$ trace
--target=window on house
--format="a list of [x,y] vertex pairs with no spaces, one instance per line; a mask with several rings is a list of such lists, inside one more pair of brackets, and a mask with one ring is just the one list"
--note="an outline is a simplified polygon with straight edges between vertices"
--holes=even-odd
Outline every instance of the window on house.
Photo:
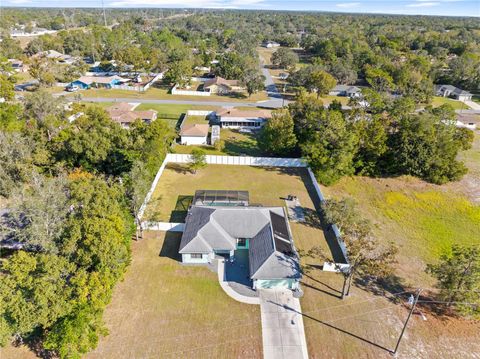
[[202,259],[203,255],[204,254],[199,253],[201,254],[197,253],[193,253],[192,255],[191,253],[191,258],[194,259]]
[[238,238],[237,242],[237,246],[240,247],[245,247],[247,242],[247,239],[245,238]]

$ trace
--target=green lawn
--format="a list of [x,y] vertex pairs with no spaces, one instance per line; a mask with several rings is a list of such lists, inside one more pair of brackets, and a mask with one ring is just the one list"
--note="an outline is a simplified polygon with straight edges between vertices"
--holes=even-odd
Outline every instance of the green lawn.
[[284,198],[289,194],[295,194],[300,200],[311,220],[303,224],[291,223],[295,242],[300,248],[309,249],[315,245],[324,246],[324,250],[328,250],[322,230],[316,224],[314,212],[315,206],[318,206],[317,199],[311,195],[313,189],[312,184],[305,169],[287,169],[241,166],[209,165],[205,168],[198,171],[195,175],[189,172],[186,166],[178,164],[169,164],[163,174],[147,208],[145,218],[149,220],[160,221],[170,221],[172,216],[177,220],[185,215],[189,204],[184,202],[186,197],[194,195],[195,190],[204,189],[236,189],[249,191],[251,203],[275,206],[285,206]]
[[209,121],[206,116],[200,116],[194,115],[196,116],[190,115],[186,117],[182,125],[204,124],[209,124]]
[[[213,95],[209,96],[191,96],[173,95],[169,93],[169,89],[165,87],[152,87],[142,93],[134,91],[115,89],[94,89],[84,90],[77,92],[84,97],[121,98],[144,99],[185,100],[197,100],[206,102],[213,101],[238,102],[253,102],[267,100],[268,98],[267,94],[263,91],[259,93],[254,94],[250,97],[245,93],[239,93],[228,96]],[[68,94],[68,96],[73,96],[73,94]]]
[[212,146],[192,146],[176,145],[173,149],[175,153],[189,154],[195,148],[202,148],[208,155],[236,155],[259,156],[265,155],[258,147],[257,140],[257,134],[253,133],[242,133],[237,130],[233,130],[222,128],[221,131],[221,138],[225,143],[225,147],[222,151],[218,151]]
[[218,283],[217,275],[204,266],[182,266],[178,259],[179,234],[159,232],[149,232],[143,240],[132,243],[132,262],[126,273],[125,278],[115,289],[112,301],[105,312],[104,319],[111,334],[101,339],[97,350],[85,356],[88,358],[208,358],[260,358],[262,354],[261,324],[259,307],[236,302],[225,294]]
[[450,104],[455,110],[466,109],[470,109],[470,107],[460,101],[448,98],[443,97],[435,96],[432,101],[432,106],[434,107],[438,107],[444,104]]
[[393,241],[399,246],[398,265],[398,273],[404,278],[418,284],[422,282],[426,285],[432,285],[432,279],[424,273],[425,264],[436,261],[441,253],[449,249],[450,245],[454,243],[467,244],[480,243],[480,206],[475,205],[462,195],[441,187],[428,184],[415,178],[405,177],[386,179],[375,179],[359,177],[341,179],[339,183],[326,189],[326,195],[339,198],[347,196],[355,198],[363,214],[375,224],[375,231],[378,238],[383,241]]

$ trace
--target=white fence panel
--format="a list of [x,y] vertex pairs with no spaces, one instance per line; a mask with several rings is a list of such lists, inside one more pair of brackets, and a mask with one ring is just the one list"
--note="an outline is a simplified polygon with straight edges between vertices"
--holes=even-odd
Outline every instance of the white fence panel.
[[159,222],[152,222],[144,221],[146,222],[142,222],[142,229],[145,230],[170,231],[175,232],[183,232],[185,227],[185,223],[181,223]]
[[178,90],[176,84],[171,90],[172,95],[177,95],[196,96],[210,96],[211,94],[210,92],[206,92],[190,90]]
[[186,114],[186,115],[197,116],[207,116],[213,114],[211,113],[215,113],[215,111],[195,110],[188,110]]

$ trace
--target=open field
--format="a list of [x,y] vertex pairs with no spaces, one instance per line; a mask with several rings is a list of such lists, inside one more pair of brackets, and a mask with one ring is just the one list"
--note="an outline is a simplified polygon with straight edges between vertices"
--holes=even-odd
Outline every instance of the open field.
[[115,89],[93,89],[78,91],[82,96],[88,98],[93,98],[97,97],[104,98],[121,98],[144,99],[180,100],[191,100],[193,101],[198,100],[207,102],[212,101],[218,101],[233,102],[237,101],[242,102],[255,102],[269,99],[268,98],[266,92],[261,92],[254,94],[250,97],[245,93],[228,96],[210,95],[212,96],[191,96],[173,95],[169,93],[169,89],[165,87],[153,87],[153,86],[146,91],[141,93],[135,91]]
[[194,116],[190,115],[184,120],[183,125],[204,124],[209,124],[209,121],[206,116]]
[[390,240],[396,242],[399,247],[397,274],[411,284],[431,286],[434,280],[424,272],[426,263],[435,262],[441,253],[448,250],[452,243],[467,244],[480,242],[480,137],[477,133],[472,150],[461,153],[460,157],[467,165],[469,172],[461,181],[439,186],[433,185],[412,177],[407,177],[376,179],[362,177],[344,178],[337,184],[324,190],[326,195],[339,198],[347,196],[353,197],[364,215],[374,223],[377,236],[382,240]]
[[[394,295],[385,293],[381,290],[376,294],[356,286],[352,287],[351,295],[343,300],[338,298],[342,285],[342,279],[339,275],[318,270],[313,270],[305,274],[302,284],[304,295],[301,300],[309,357],[313,359],[334,358],[393,358],[389,351],[394,349],[396,342],[408,313],[407,307],[403,305],[408,297],[405,293]],[[405,359],[417,358],[428,359],[461,358],[477,358],[480,351],[480,343],[478,339],[480,323],[447,317],[437,317],[431,310],[431,304],[421,304],[411,319],[398,353],[398,358]],[[400,293],[407,289],[400,287],[393,287],[388,289],[393,293]],[[426,322],[421,318],[420,312],[426,316]],[[425,300],[430,297],[420,297]],[[396,297],[398,302],[393,302]]]
[[221,138],[225,143],[225,147],[222,151],[218,151],[212,146],[193,146],[177,145],[173,148],[175,153],[188,154],[195,148],[200,148],[210,155],[238,155],[259,156],[263,155],[262,151],[258,148],[257,141],[257,135],[254,133],[244,133],[234,130],[223,128],[221,130]]

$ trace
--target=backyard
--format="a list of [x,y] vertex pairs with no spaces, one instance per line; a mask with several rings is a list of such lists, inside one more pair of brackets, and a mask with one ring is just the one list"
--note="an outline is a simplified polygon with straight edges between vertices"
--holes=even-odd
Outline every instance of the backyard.
[[[165,247],[162,234],[149,232],[145,241],[134,243],[133,254],[134,260],[125,281],[118,286],[114,299],[106,314],[107,325],[111,330],[111,335],[103,339],[99,347],[89,358],[110,357],[139,350],[146,357],[154,357],[156,352],[185,357],[262,357],[260,328],[252,323],[259,322],[258,307],[240,305],[221,292],[214,275],[207,268],[182,266],[174,260],[178,246],[178,235],[168,236],[169,244]],[[370,357],[375,358],[389,358],[408,311],[403,304],[408,297],[404,292],[412,287],[394,281],[384,288],[367,289],[365,282],[359,282],[352,289],[351,296],[343,301],[339,299],[342,277],[336,274],[320,271],[321,261],[303,256],[302,261],[305,272],[301,285],[305,293],[301,300],[310,358]],[[170,165],[164,172],[147,209],[147,216],[157,220],[183,221],[195,189],[240,189],[250,191],[250,202],[265,205],[284,206],[283,197],[289,194],[297,195],[305,209],[307,222],[291,224],[295,245],[303,254],[315,245],[328,252],[329,247],[314,210],[318,204],[313,195],[312,184],[304,169],[290,169],[210,165],[193,175],[183,165]],[[443,358],[459,355],[466,357],[480,350],[480,344],[476,340],[479,324],[458,319],[437,317],[428,305],[422,305],[419,310],[426,316],[427,322],[416,312],[400,349],[400,358]],[[238,337],[230,337],[221,329],[200,344],[190,342],[196,332],[224,326],[221,322],[244,326],[249,340],[235,341]],[[368,183],[359,178],[351,187],[358,193],[364,187],[370,195]],[[172,319],[172,314],[178,306],[182,307],[181,318]],[[329,193],[339,192],[344,184],[327,189]],[[204,320],[188,321],[192,318],[208,318],[208,324],[198,325]],[[229,342],[226,346],[214,346],[216,342]],[[180,352],[185,349],[192,349],[196,345],[200,348],[194,351]],[[184,302],[188,300],[188,309],[183,313]],[[447,215],[454,216],[455,208]],[[378,204],[368,204],[365,209]],[[438,338],[448,336],[448,341]],[[224,319],[228,310],[228,319]]]
[[[150,99],[175,100],[189,100],[193,101],[197,100],[207,102],[211,101],[240,102],[255,102],[269,99],[264,91],[254,94],[249,97],[247,93],[237,93],[230,95],[193,96],[173,95],[169,93],[170,89],[171,88],[161,85],[150,87],[146,92],[138,92],[129,90],[113,89],[91,89],[79,91],[82,96],[86,98],[93,98],[97,97],[102,98],[113,98]],[[73,93],[68,93],[67,96],[73,96]]]
[[224,149],[220,151],[215,149],[213,146],[203,146],[191,145],[189,146],[176,144],[173,148],[174,153],[189,154],[195,148],[200,148],[204,150],[207,155],[236,155],[259,156],[263,155],[262,151],[259,149],[257,141],[257,133],[253,132],[249,133],[225,128],[222,128],[220,133],[221,139],[224,141],[225,145]]

